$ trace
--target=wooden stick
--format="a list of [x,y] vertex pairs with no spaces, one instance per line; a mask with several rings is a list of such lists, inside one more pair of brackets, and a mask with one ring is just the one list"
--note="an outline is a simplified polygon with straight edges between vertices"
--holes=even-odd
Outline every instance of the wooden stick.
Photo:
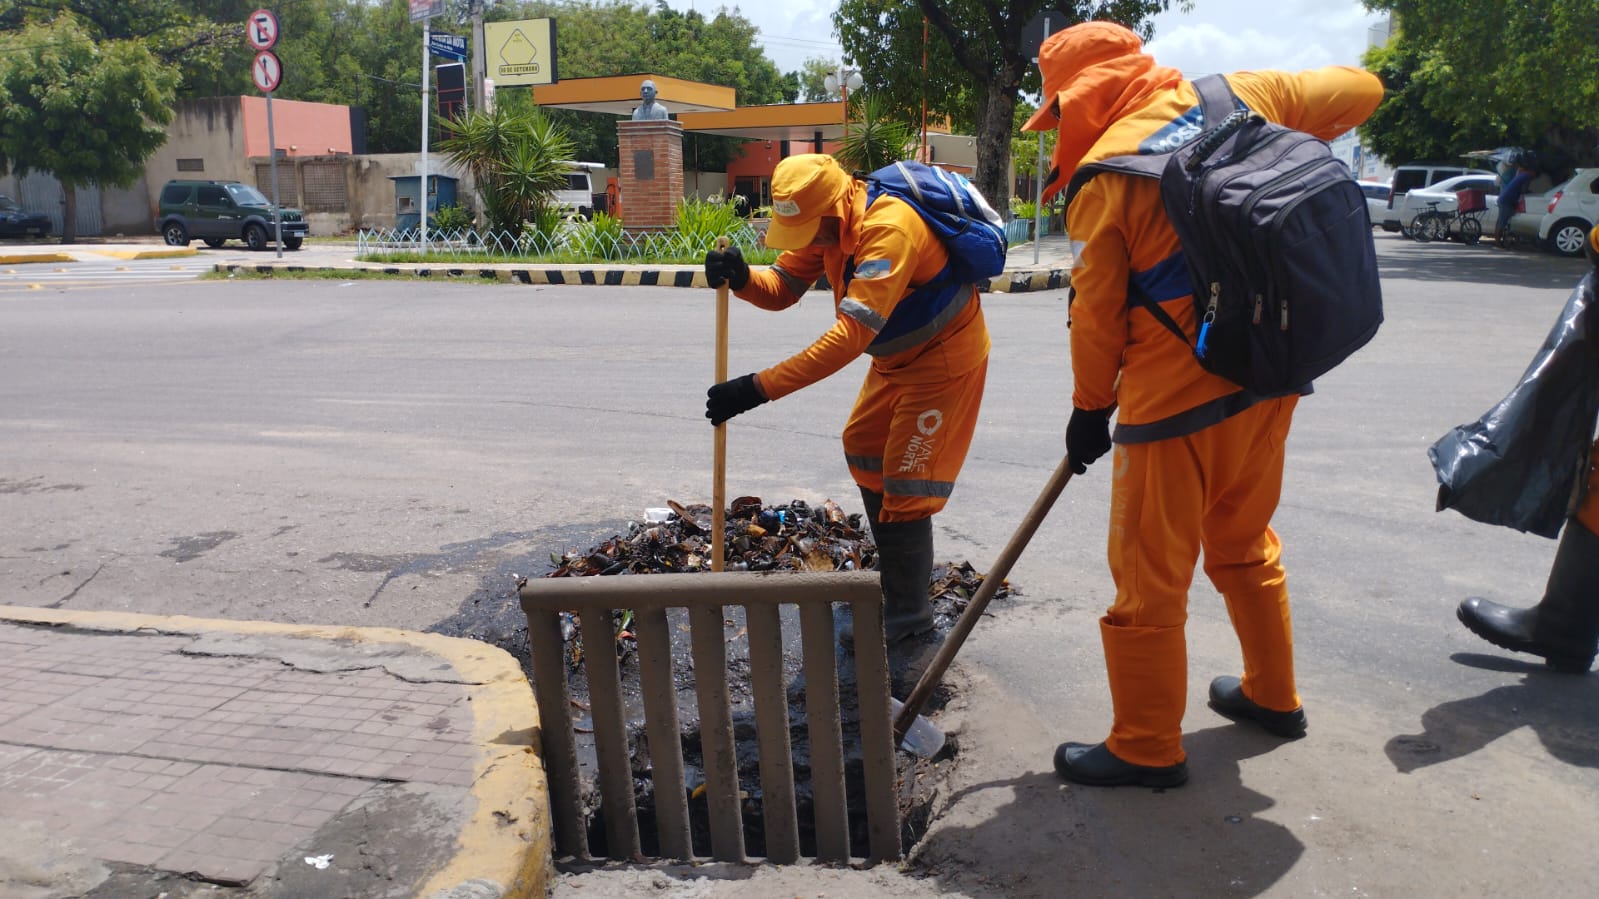
[[[726,438],[726,422],[714,427],[714,456],[712,528],[712,572],[724,571],[726,490],[725,479],[727,445]],[[716,288],[715,379],[713,383],[720,384],[728,379],[728,349],[729,283],[725,281]],[[716,239],[716,251],[725,251],[729,245],[729,237],[721,236]]]

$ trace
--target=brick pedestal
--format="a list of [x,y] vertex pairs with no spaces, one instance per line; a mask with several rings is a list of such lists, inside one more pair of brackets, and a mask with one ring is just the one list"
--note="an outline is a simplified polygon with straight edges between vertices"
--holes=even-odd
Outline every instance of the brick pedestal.
[[683,156],[682,125],[676,121],[639,121],[623,120],[618,123],[619,145],[619,175],[624,226],[628,231],[669,229],[675,227],[676,206],[683,196]]

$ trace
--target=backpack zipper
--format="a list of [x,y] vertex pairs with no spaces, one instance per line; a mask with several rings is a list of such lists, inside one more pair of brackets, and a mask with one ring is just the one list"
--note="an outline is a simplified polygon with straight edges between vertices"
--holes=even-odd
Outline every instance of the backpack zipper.
[[1203,359],[1206,354],[1209,330],[1216,318],[1219,302],[1220,282],[1211,282],[1209,286],[1209,296],[1208,303],[1198,334],[1194,347],[1194,353],[1197,358]]

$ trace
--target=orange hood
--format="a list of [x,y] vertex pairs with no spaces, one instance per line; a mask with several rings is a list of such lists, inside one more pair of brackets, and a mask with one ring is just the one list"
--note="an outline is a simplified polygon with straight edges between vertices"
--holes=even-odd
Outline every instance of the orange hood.
[[1039,63],[1044,82],[1043,105],[1026,124],[1023,130],[1043,130],[1059,126],[1059,136],[1053,159],[1054,168],[1043,193],[1046,201],[1062,190],[1088,153],[1114,123],[1154,95],[1176,87],[1183,79],[1177,69],[1157,65],[1154,58],[1142,52],[1141,38],[1127,28],[1109,21],[1092,21],[1067,28],[1047,38],[1040,47]]

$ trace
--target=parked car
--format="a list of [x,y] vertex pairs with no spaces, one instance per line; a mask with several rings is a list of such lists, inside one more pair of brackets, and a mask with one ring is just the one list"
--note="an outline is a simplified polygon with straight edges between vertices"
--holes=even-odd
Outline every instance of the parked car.
[[[1589,231],[1599,222],[1599,168],[1578,169],[1575,175],[1543,196],[1525,198],[1527,215],[1541,212],[1535,237],[1541,244],[1556,253],[1566,256],[1580,256]],[[1512,222],[1512,229],[1523,234],[1524,223],[1518,227],[1517,219],[1525,220],[1525,216],[1517,216]]]
[[[273,204],[256,187],[236,181],[172,180],[164,186],[159,197],[155,227],[169,246],[186,246],[196,237],[212,248],[221,247],[228,239],[241,240],[252,249],[264,249],[274,238]],[[291,250],[300,248],[310,229],[299,209],[281,208],[279,214],[283,246]]]
[[1358,180],[1357,183],[1365,197],[1370,220],[1374,226],[1379,225],[1385,217],[1387,211],[1388,201],[1392,189],[1389,183],[1374,181]]
[[[1500,187],[1497,176],[1487,172],[1478,172],[1444,179],[1429,187],[1410,189],[1397,206],[1402,228],[1408,234],[1415,217],[1434,208],[1441,212],[1453,212],[1458,206],[1457,192],[1467,190],[1484,191],[1487,210],[1479,218],[1483,233],[1492,235],[1497,215],[1497,197]],[[1458,232],[1458,224],[1451,221],[1450,233]]]
[[29,212],[25,210],[9,196],[0,195],[0,237],[36,235],[42,237],[48,234],[51,228],[51,222],[48,216],[41,213]]
[[1383,229],[1389,232],[1401,231],[1404,223],[1400,216],[1404,197],[1410,190],[1432,186],[1445,179],[1485,171],[1458,164],[1435,162],[1416,162],[1399,166],[1394,170],[1391,181],[1391,194],[1381,222]]

